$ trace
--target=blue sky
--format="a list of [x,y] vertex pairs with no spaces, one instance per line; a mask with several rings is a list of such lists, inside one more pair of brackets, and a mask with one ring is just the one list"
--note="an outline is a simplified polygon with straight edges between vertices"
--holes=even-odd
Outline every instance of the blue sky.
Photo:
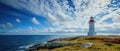
[[120,33],[120,0],[0,0],[0,34],[4,34],[7,33],[7,34],[11,33],[15,33],[15,34],[23,32],[24,33],[33,33],[50,32],[85,32],[83,33],[88,32],[88,22],[90,17],[93,16],[96,22],[95,24],[96,32],[101,33]]

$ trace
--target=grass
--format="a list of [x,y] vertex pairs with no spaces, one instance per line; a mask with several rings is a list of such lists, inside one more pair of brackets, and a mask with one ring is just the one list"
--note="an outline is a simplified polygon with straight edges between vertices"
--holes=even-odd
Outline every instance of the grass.
[[[116,43],[112,41],[107,41],[107,39],[105,39],[110,37],[106,36],[91,36],[89,37],[89,36],[82,38],[73,38],[75,39],[70,38],[63,41],[74,42],[74,44],[63,46],[65,47],[56,48],[52,49],[49,50],[51,51],[120,51],[120,43]],[[94,44],[90,47],[88,48],[84,48],[80,45],[83,43],[86,43],[89,42],[93,43]],[[36,50],[39,51],[49,51],[48,49],[39,49],[41,50]],[[117,39],[118,39],[118,38],[117,37]],[[105,40],[106,40],[106,41],[105,42]]]

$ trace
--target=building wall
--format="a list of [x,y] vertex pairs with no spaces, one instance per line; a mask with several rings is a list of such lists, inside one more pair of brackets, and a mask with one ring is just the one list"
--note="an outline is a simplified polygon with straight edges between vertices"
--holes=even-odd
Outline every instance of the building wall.
[[94,22],[89,22],[89,29],[88,36],[95,36],[96,35],[95,30]]

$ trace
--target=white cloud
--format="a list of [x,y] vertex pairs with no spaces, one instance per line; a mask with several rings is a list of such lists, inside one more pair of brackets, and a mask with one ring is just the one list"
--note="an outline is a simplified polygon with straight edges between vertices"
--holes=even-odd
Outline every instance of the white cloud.
[[[5,24],[0,24],[0,33],[2,33],[9,32],[11,28],[15,27],[12,25],[14,24],[12,24],[9,22]],[[13,30],[13,32],[14,32],[14,31]]]
[[[120,9],[117,10],[112,12],[111,12],[103,17],[103,18],[98,21],[98,23],[102,22],[107,19],[110,18],[117,18],[115,17],[119,18],[118,15],[119,17],[120,15],[119,15],[116,13],[120,11]],[[110,11],[111,11],[111,10],[110,9]],[[116,16],[116,15],[117,15],[117,16]]]
[[[107,27],[114,29],[112,28],[117,29],[119,27],[120,27],[120,26],[115,26],[116,24],[119,25],[120,25],[119,23],[120,23],[119,19],[120,21],[120,15],[119,15],[116,13],[120,11],[120,9],[117,10],[112,12],[111,12],[108,14],[102,17],[96,24],[98,28],[102,28]],[[108,19],[111,18],[112,18],[112,22],[114,23],[108,23],[103,21]]]
[[21,22],[20,19],[16,19],[16,22],[20,23]]
[[39,25],[40,24],[38,20],[34,17],[33,17],[31,21],[33,21],[31,22],[37,25]]
[[[65,28],[75,28],[88,29],[88,23],[89,17],[93,16],[97,16],[95,17],[96,19],[96,28],[99,29],[104,30],[108,30],[108,29],[104,27],[109,27],[117,29],[117,27],[120,27],[120,26],[115,26],[116,22],[117,24],[120,23],[119,19],[120,15],[119,15],[116,13],[120,11],[120,9],[118,8],[108,7],[109,3],[110,5],[111,0],[72,0],[74,6],[70,6],[68,1],[67,0],[63,0],[63,2],[62,2],[58,0],[48,0],[50,1],[44,0],[31,0],[27,1],[25,0],[11,0],[13,1],[9,1],[9,4],[7,1],[6,5],[7,4],[18,9],[25,9],[29,11],[38,15],[43,16],[48,19],[49,23],[54,26],[58,26],[56,27],[58,28],[52,28],[52,30],[54,29],[54,31],[57,30],[55,31],[59,30],[63,30]],[[34,17],[32,19],[32,23],[37,24],[37,25],[40,24],[38,20]],[[102,12],[105,13],[109,13],[102,17],[98,16],[95,15],[102,13]],[[104,20],[110,19],[108,18],[112,18],[113,23],[104,22]],[[0,0],[3,2],[6,0]],[[112,11],[115,9],[117,9],[116,11]],[[120,4],[115,4],[118,5]],[[115,2],[114,0],[113,2]],[[71,2],[70,4],[72,4]]]
[[4,29],[6,26],[5,24],[0,24],[0,29]]
[[31,32],[33,29],[32,27],[28,27],[28,28]]
[[14,27],[12,23],[8,22],[7,24],[6,22],[6,27],[9,28],[13,28]]

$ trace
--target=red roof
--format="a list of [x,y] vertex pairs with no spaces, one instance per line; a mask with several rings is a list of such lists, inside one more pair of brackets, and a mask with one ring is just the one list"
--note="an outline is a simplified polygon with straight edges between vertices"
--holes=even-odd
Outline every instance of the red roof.
[[90,22],[94,22],[94,20],[90,20]]

